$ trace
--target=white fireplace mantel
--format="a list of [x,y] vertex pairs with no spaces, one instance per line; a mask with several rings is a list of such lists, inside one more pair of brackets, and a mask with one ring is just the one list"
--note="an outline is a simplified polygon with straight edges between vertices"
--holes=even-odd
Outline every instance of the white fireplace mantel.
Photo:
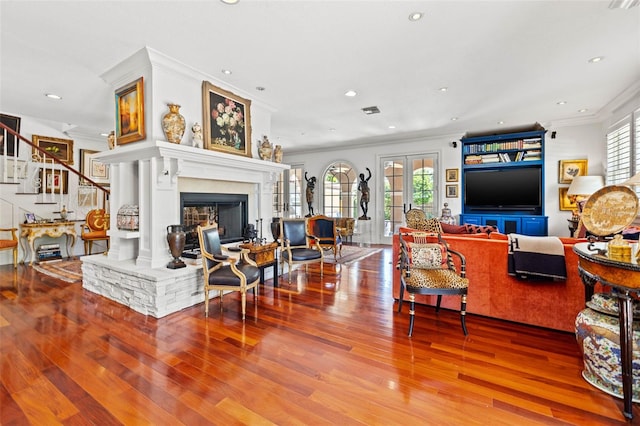
[[[181,223],[178,182],[178,178],[189,178],[213,181],[242,182],[256,185],[255,198],[249,200],[249,221],[272,216],[272,187],[278,176],[283,170],[290,169],[289,165],[161,141],[149,141],[120,146],[113,150],[99,153],[94,158],[110,165],[111,183],[110,212],[111,216],[110,227],[111,247],[109,251],[109,258],[120,261],[134,259],[137,267],[163,268],[171,258],[166,240],[166,226]],[[139,206],[139,231],[134,233],[117,230],[117,213],[120,206],[133,204]]]

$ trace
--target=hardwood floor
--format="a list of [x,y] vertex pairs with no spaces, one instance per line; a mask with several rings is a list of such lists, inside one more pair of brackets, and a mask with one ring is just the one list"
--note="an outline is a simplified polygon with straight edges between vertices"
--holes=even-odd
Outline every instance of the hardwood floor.
[[[312,424],[448,425],[625,424],[621,401],[593,388],[581,378],[582,359],[574,335],[468,315],[469,337],[462,335],[458,313],[444,310],[435,316],[433,308],[418,306],[414,338],[408,338],[408,305],[399,315],[391,295],[391,248],[386,249],[342,269],[338,276],[333,265],[326,265],[323,280],[311,266],[307,275],[298,267],[290,285],[285,277],[275,289],[268,280],[260,289],[257,304],[248,296],[246,322],[241,321],[238,293],[226,295],[222,314],[217,299],[211,301],[210,319],[204,319],[203,303],[161,319],[147,317],[83,289],[80,284],[69,284],[43,275],[22,264],[15,273],[11,266],[0,266],[0,422],[4,425],[88,425]],[[635,422],[640,424],[640,410],[634,405]]]

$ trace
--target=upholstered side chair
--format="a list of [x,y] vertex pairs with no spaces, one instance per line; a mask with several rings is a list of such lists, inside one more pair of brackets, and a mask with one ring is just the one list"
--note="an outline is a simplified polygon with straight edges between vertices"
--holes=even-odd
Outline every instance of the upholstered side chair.
[[[410,311],[410,320],[408,336],[412,336],[415,316],[415,294],[437,295],[436,312],[439,312],[441,301],[443,295],[457,295],[461,297],[461,307],[460,312],[462,329],[465,336],[468,334],[466,326],[466,301],[469,282],[466,276],[466,260],[462,254],[449,248],[439,234],[432,234],[424,232],[413,232],[409,233],[401,233],[399,238],[401,245],[399,266],[401,273],[401,283],[398,306],[398,312],[401,312],[405,289],[409,293]],[[452,256],[457,256],[460,262],[460,271],[457,270]]]
[[[17,268],[18,256],[18,245],[17,228],[0,228],[0,250],[12,250],[13,254],[13,262],[14,268]],[[8,237],[10,233],[10,238]]]
[[341,252],[342,246],[342,238],[336,227],[336,219],[322,215],[316,215],[308,219],[309,233],[315,238],[322,249],[333,250],[334,260],[336,260],[338,255],[342,256]]
[[248,290],[253,289],[254,299],[258,299],[256,289],[260,280],[260,271],[255,262],[248,257],[249,250],[243,249],[238,253],[233,253],[236,257],[229,255],[226,247],[221,245],[217,224],[206,226],[198,226],[197,230],[199,240],[202,259],[204,278],[205,310],[205,317],[209,316],[209,290],[219,290],[219,305],[222,312],[223,291],[239,291],[241,295],[241,302],[242,320],[245,321],[246,311],[246,294]]
[[284,263],[288,263],[289,277],[289,282],[291,279],[292,267],[296,264],[307,265],[311,263],[320,263],[320,272],[322,277],[323,271],[324,257],[322,248],[319,244],[318,240],[311,235],[307,233],[308,225],[308,219],[281,219],[281,234],[280,267],[281,273],[284,273]]
[[109,236],[106,234],[110,227],[110,215],[103,209],[95,209],[90,211],[87,215],[81,231],[81,237],[84,242],[84,251],[85,255],[92,253],[93,242],[98,241],[106,241],[107,252],[109,249]]

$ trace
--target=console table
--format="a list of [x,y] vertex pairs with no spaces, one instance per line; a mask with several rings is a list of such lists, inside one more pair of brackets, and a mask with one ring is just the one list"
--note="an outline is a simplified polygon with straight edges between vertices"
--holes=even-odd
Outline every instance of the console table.
[[270,266],[273,266],[273,281],[274,287],[278,287],[278,271],[276,253],[275,255],[279,243],[273,242],[266,244],[252,244],[254,243],[239,244],[239,247],[245,249],[249,250],[249,257],[256,262],[257,265],[260,270],[260,283],[264,284],[264,269]]
[[[21,230],[20,237],[20,243],[23,250],[24,256],[23,262],[26,263],[28,258],[31,266],[35,260],[36,251],[34,245],[36,239],[41,237],[48,236],[54,238],[58,238],[64,235],[66,238],[66,244],[67,256],[71,257],[71,248],[74,244],[77,236],[75,228],[75,222],[71,221],[57,221],[55,222],[33,223],[25,223],[20,225]],[[27,244],[25,248],[25,240]]]
[[617,289],[613,293],[618,299],[619,324],[623,396],[624,406],[624,416],[633,419],[632,384],[633,328],[633,314],[631,293],[640,293],[640,266],[632,254],[630,261],[614,260],[602,254],[597,250],[606,248],[605,243],[576,243],[573,249],[579,258],[578,270],[585,287],[585,298],[588,302],[594,294],[593,286],[597,283]]

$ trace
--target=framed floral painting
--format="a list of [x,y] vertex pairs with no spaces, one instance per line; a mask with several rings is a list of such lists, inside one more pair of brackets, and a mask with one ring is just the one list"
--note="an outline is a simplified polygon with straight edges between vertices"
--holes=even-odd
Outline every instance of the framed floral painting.
[[220,151],[251,157],[251,132],[250,109],[251,101],[215,86],[209,82],[204,81],[202,87],[204,135],[204,145],[205,149]]

